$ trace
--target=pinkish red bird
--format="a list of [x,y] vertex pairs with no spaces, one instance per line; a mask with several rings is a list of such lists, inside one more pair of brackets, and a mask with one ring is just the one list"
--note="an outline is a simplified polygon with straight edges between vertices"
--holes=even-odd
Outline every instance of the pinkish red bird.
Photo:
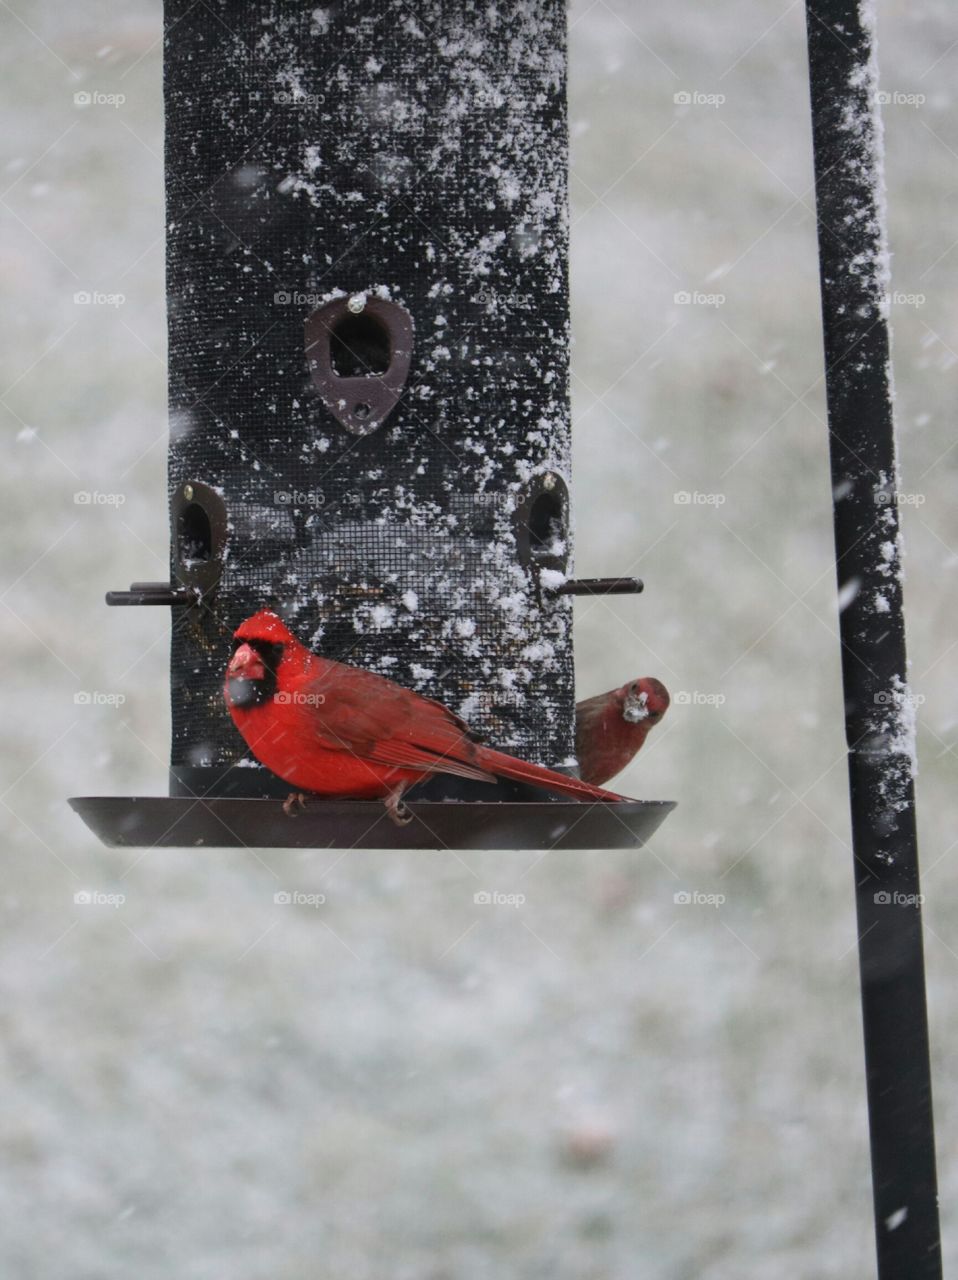
[[661,720],[670,704],[669,693],[660,681],[651,677],[643,677],[616,689],[578,703],[576,709],[576,750],[581,780],[594,785],[601,785],[622,771],[640,750],[652,728]]
[[442,705],[374,673],[313,654],[302,645],[275,613],[264,609],[245,621],[234,634],[235,647],[226,672],[224,696],[232,718],[257,760],[298,791],[343,798],[384,797],[391,816],[398,821],[410,820],[400,801],[405,790],[435,773],[443,773],[489,783],[501,775],[583,801],[621,802],[622,797],[573,778],[515,758],[478,743],[468,725]]

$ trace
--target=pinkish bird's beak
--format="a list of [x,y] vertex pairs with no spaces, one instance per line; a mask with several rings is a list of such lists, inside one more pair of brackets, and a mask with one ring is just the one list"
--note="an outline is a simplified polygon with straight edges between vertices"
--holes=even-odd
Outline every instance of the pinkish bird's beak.
[[233,655],[229,664],[227,674],[230,679],[260,680],[265,677],[265,669],[262,657],[248,644],[242,643]]

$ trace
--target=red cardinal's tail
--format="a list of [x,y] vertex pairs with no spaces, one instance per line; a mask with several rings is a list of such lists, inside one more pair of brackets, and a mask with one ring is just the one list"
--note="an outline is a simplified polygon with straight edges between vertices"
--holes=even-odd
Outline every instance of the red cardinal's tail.
[[478,747],[475,761],[480,767],[498,775],[537,786],[584,801],[621,802],[625,798],[620,795],[594,786],[577,779],[485,747]]

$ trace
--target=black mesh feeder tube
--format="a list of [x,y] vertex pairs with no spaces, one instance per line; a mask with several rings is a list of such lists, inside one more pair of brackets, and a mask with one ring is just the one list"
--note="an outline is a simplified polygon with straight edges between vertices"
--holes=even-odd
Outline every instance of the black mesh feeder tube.
[[169,341],[171,580],[111,593],[110,603],[173,607],[171,796],[77,800],[74,806],[108,843],[536,847],[628,847],[642,842],[672,807],[666,802],[582,805],[511,784],[483,785],[436,776],[410,794],[414,823],[397,830],[377,802],[315,802],[293,823],[281,811],[290,787],[252,761],[226,710],[221,690],[234,627],[264,605],[276,609],[301,641],[326,656],[377,672],[452,708],[497,749],[559,769],[574,764],[573,594],[642,589],[634,579],[571,580],[569,349],[567,242],[566,12],[562,0],[494,6],[438,0],[412,8],[400,0],[323,7],[275,0],[200,5],[168,0],[165,17],[166,180]]

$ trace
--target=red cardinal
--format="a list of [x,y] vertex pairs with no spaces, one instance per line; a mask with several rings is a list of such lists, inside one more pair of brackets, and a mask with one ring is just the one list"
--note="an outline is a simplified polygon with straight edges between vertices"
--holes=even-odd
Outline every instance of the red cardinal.
[[621,801],[622,797],[536,765],[522,761],[477,743],[468,725],[442,705],[368,671],[314,655],[299,642],[275,613],[264,609],[245,621],[235,632],[235,647],[227,669],[224,695],[233,720],[255,757],[275,774],[295,788],[331,797],[354,798],[385,797],[387,809],[395,820],[408,821],[411,817],[400,803],[404,790],[437,772],[491,783],[499,775],[588,801]]
[[663,717],[670,704],[670,697],[664,685],[655,678],[645,677],[626,684],[620,688],[578,703],[576,709],[576,750],[581,778],[590,784],[601,785],[622,771],[641,748],[649,732]]

